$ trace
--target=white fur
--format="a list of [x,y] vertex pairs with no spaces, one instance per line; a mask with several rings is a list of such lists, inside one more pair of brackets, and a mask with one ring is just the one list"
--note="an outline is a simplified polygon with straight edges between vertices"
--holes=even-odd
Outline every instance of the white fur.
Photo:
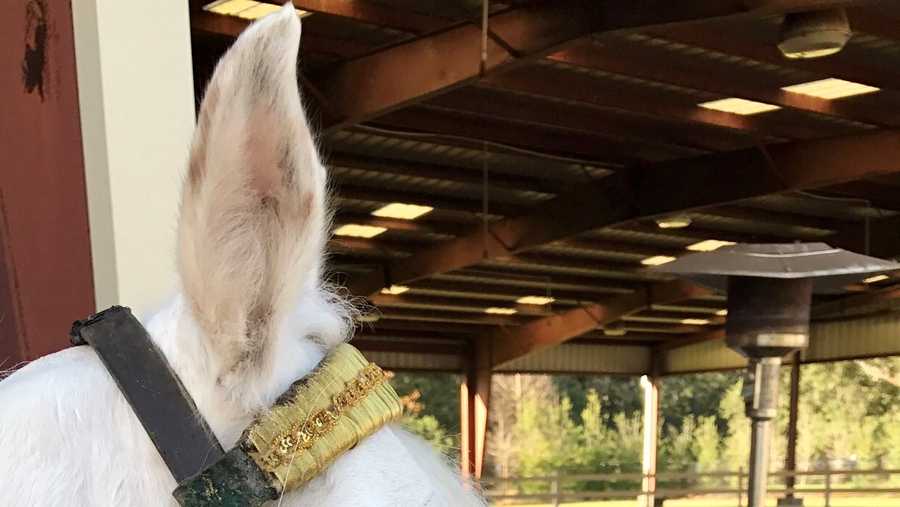
[[[186,182],[180,229],[179,261],[183,288],[161,309],[143,322],[225,447],[230,448],[259,411],[264,410],[296,379],[312,371],[330,347],[347,339],[351,329],[348,306],[322,286],[320,270],[327,229],[326,178],[299,102],[295,70],[301,24],[290,6],[248,28],[221,62],[209,87],[219,96],[205,101],[191,155],[192,176]],[[107,371],[90,347],[77,347],[35,360],[0,383],[0,506],[172,506],[175,482]],[[284,496],[282,506],[481,506],[485,504],[426,443],[395,426],[387,426],[358,445],[302,489]],[[292,171],[292,178],[281,178],[283,165]]]

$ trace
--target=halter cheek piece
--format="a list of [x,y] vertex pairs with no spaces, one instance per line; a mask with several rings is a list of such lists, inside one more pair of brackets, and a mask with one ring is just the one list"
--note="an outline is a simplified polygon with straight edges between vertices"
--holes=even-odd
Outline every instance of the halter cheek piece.
[[179,379],[146,331],[127,307],[115,306],[75,323],[70,334],[74,345],[91,345],[116,382],[178,484],[173,494],[181,506],[258,506],[302,485],[320,473],[335,459],[381,427],[400,417],[403,407],[379,366],[369,362],[352,346],[343,344],[334,349],[311,374],[297,381],[264,413],[245,430],[235,447],[225,452]]

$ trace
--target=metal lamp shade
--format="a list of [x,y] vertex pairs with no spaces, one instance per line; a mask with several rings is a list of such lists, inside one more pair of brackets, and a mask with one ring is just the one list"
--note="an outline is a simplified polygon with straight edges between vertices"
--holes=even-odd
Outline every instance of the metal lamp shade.
[[658,271],[678,275],[715,290],[724,292],[727,288],[729,277],[747,277],[792,280],[813,279],[813,292],[818,294],[841,293],[847,285],[860,282],[864,276],[896,270],[900,270],[900,264],[832,247],[824,243],[796,243],[792,244],[741,244],[712,251],[686,255],[673,262],[657,267]]

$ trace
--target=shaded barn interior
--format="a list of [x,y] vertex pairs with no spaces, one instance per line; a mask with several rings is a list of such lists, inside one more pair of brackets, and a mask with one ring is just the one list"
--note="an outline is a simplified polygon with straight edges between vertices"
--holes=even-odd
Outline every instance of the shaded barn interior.
[[[731,243],[817,241],[886,259],[900,255],[900,137],[895,130],[900,99],[900,5],[896,2],[758,2],[747,8],[740,2],[490,2],[487,30],[483,33],[481,1],[413,2],[399,0],[337,2],[295,1],[304,18],[300,65],[307,106],[321,130],[321,146],[333,179],[337,213],[329,267],[336,281],[373,304],[355,341],[393,367],[460,371],[473,367],[497,370],[629,373],[696,371],[731,367],[737,362],[721,345],[725,298],[654,272],[651,267],[693,251]],[[777,49],[782,18],[789,11],[845,4],[854,35],[842,52],[819,60],[788,60]],[[193,1],[191,19],[197,99],[216,61],[264,3],[232,2],[228,8]],[[816,297],[815,319],[822,321],[882,309],[894,296],[891,276],[847,286],[844,295]],[[816,356],[814,343],[807,360],[881,355],[885,349],[852,345]],[[391,203],[433,208],[414,220],[376,214]],[[827,79],[849,81],[790,88]],[[692,360],[678,361],[687,346]]]

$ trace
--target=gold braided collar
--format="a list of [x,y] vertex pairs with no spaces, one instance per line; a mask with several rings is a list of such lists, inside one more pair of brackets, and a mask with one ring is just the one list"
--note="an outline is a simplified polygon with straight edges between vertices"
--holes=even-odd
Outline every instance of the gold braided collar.
[[273,487],[278,491],[291,490],[313,478],[338,457],[353,447],[361,440],[402,415],[402,405],[396,393],[387,381],[386,374],[376,364],[368,362],[358,350],[349,344],[342,344],[332,351],[313,373],[293,384],[271,409],[257,419],[244,433],[239,445],[269,477]]

